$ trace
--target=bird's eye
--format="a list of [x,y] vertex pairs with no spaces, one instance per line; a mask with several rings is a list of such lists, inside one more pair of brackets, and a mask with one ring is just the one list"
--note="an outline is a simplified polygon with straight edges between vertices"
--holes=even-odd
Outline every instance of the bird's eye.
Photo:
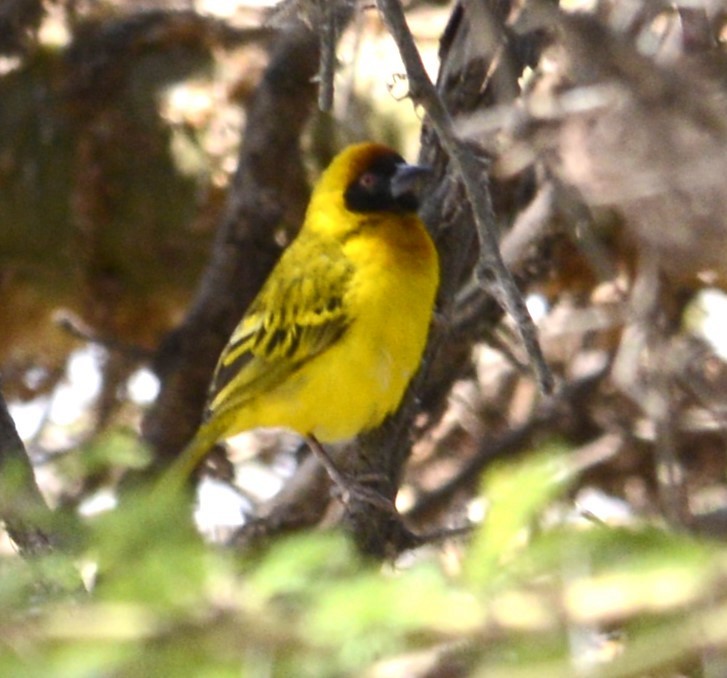
[[361,187],[368,191],[372,191],[376,187],[377,181],[376,175],[371,172],[366,172],[359,178],[359,183]]

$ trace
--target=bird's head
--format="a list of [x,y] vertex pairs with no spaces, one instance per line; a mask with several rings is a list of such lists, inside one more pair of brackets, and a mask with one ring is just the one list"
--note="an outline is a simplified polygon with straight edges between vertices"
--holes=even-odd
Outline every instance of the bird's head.
[[[421,166],[407,164],[398,153],[386,146],[374,143],[362,143],[348,147],[336,156],[317,182],[310,204],[318,214],[330,214],[332,218],[340,222],[341,211],[365,218],[376,214],[389,215],[413,215],[418,209],[422,184],[431,173],[431,169]],[[325,228],[339,230],[333,223],[321,224]]]

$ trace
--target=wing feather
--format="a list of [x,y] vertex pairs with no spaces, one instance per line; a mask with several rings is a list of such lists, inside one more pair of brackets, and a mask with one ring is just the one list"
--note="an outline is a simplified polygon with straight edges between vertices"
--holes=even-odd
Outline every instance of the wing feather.
[[326,246],[318,242],[314,248],[308,242],[297,242],[283,254],[277,267],[234,331],[218,362],[209,392],[206,417],[241,407],[248,401],[282,383],[305,363],[325,350],[339,339],[351,322],[345,308],[344,301],[353,271],[337,242]]

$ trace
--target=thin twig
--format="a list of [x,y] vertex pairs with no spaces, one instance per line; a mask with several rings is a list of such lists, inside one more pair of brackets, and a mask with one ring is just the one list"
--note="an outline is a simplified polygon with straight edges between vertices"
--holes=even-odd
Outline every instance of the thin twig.
[[55,313],[53,317],[54,322],[63,330],[75,338],[101,347],[109,351],[114,352],[132,361],[147,362],[153,358],[153,352],[141,346],[127,343],[110,336],[102,336],[75,314],[67,310],[60,310]]
[[564,410],[575,403],[582,402],[584,398],[601,380],[608,372],[610,365],[605,365],[584,376],[562,386],[554,398],[542,403],[526,421],[494,438],[487,438],[482,441],[476,454],[467,461],[453,477],[430,492],[420,497],[416,503],[404,516],[408,520],[419,519],[424,515],[445,503],[460,489],[477,483],[483,469],[495,460],[505,457],[509,458],[526,448],[535,433],[548,427],[564,416]]
[[336,57],[337,29],[334,2],[330,0],[322,0],[322,23],[320,35],[320,59],[318,77],[318,108],[324,112],[330,112],[333,106],[334,90],[334,81]]
[[426,72],[408,26],[399,0],[378,0],[378,8],[390,33],[396,42],[406,70],[409,82],[409,94],[413,101],[423,107],[444,148],[449,156],[457,173],[462,178],[468,199],[472,207],[480,245],[480,256],[476,271],[479,283],[491,293],[516,322],[521,338],[529,356],[541,391],[546,394],[552,393],[554,385],[553,377],[546,363],[537,339],[537,330],[528,312],[523,298],[501,257],[485,162],[475,156],[472,152],[457,136],[451,116]]
[[356,86],[356,81],[359,61],[362,53],[361,48],[363,40],[364,29],[363,12],[358,10],[355,15],[353,21],[353,44],[351,50],[352,55],[347,65],[348,75],[338,90],[340,118],[343,120],[351,119],[349,113]]

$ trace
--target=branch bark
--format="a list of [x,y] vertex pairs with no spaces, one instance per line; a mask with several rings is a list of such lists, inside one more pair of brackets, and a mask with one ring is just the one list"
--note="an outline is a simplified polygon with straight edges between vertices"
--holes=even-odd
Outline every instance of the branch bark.
[[472,207],[481,251],[475,273],[481,285],[492,294],[516,322],[521,338],[527,351],[541,391],[545,394],[551,393],[554,386],[553,378],[543,356],[537,337],[537,330],[527,310],[524,300],[503,260],[499,250],[498,235],[489,187],[487,161],[477,157],[467,145],[459,139],[451,116],[436,88],[428,77],[408,26],[399,0],[378,0],[378,6],[389,31],[396,42],[406,69],[409,85],[409,94],[412,100],[423,107],[465,188],[467,199]]
[[[348,463],[350,472],[366,480],[385,497],[394,500],[414,441],[412,426],[418,415],[425,414],[428,421],[436,422],[446,407],[452,383],[470,369],[472,343],[483,334],[457,332],[451,324],[455,297],[475,266],[474,247],[477,236],[472,210],[442,138],[432,130],[432,121],[428,118],[424,121],[420,161],[434,168],[436,188],[422,206],[421,215],[435,236],[441,264],[441,282],[437,304],[438,311],[420,373],[412,384],[398,412],[380,428],[359,438],[354,449],[346,449],[340,458]],[[435,93],[444,110],[458,113],[484,109],[502,98],[512,98],[517,87],[517,80],[525,64],[537,58],[538,38],[529,34],[509,37],[507,59],[501,57],[494,66],[491,60],[493,50],[485,50],[478,42],[482,33],[459,4],[454,10],[440,45],[440,74]],[[421,543],[421,538],[411,533],[400,520],[365,503],[348,505],[345,518],[360,550],[376,558],[388,557]],[[488,297],[489,304],[480,306],[478,326],[494,327],[503,315],[501,309]],[[493,15],[500,38],[505,34],[505,15]],[[521,260],[513,263],[518,266],[529,254],[520,249]],[[545,228],[533,240],[543,240]],[[480,192],[490,190],[485,185],[478,188]],[[523,275],[522,281],[533,276]]]
[[162,383],[161,391],[155,405],[144,421],[143,436],[155,451],[160,466],[166,465],[192,436],[199,423],[210,377],[220,353],[244,310],[254,297],[280,255],[280,248],[275,241],[275,232],[284,224],[301,224],[308,197],[308,190],[299,149],[299,138],[316,98],[316,88],[313,79],[317,71],[320,41],[314,30],[301,25],[279,33],[272,47],[269,65],[249,107],[246,131],[241,148],[238,166],[223,219],[219,226],[209,264],[201,280],[197,294],[184,321],[160,346],[154,364]]
[[53,520],[53,513],[47,506],[36,482],[32,466],[8,410],[2,393],[0,393],[0,490],[0,518],[5,524],[8,533],[24,557],[33,557],[49,553],[53,550],[53,538],[50,530]]

